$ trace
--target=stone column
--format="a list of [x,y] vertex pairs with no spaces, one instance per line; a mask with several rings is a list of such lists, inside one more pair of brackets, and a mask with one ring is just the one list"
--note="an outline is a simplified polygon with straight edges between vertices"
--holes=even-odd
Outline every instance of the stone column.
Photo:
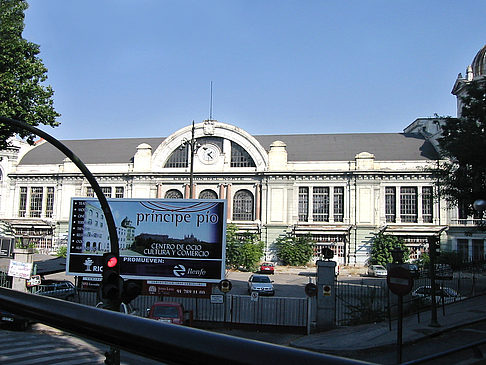
[[184,199],[188,199],[189,197],[190,191],[189,184],[185,184],[184,187]]
[[261,186],[260,184],[256,184],[255,195],[256,207],[255,211],[256,209],[255,219],[259,221],[261,220],[261,193],[260,195],[261,190]]
[[157,198],[162,198],[162,184],[158,184],[156,185],[157,189]]
[[223,199],[225,198],[224,193],[224,184],[220,184],[219,187],[219,199]]
[[226,191],[227,209],[227,219],[231,219],[232,215],[232,207],[231,188],[231,184],[228,184],[226,187]]
[[[32,248],[21,249],[15,248],[14,251],[14,261],[25,263],[33,263],[33,254],[34,252]],[[28,292],[26,285],[26,279],[17,277],[13,277],[12,285],[12,289],[23,292]]]

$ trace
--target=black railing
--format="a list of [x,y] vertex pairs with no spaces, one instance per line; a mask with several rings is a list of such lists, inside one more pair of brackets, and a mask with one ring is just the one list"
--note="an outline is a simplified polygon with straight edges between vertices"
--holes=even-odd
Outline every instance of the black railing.
[[235,337],[187,327],[162,323],[153,320],[96,308],[52,298],[0,288],[0,306],[14,313],[65,331],[109,345],[118,346],[123,350],[156,360],[174,364],[219,363],[246,364],[256,364],[271,359],[271,363],[286,364],[367,364],[360,361],[272,344]]

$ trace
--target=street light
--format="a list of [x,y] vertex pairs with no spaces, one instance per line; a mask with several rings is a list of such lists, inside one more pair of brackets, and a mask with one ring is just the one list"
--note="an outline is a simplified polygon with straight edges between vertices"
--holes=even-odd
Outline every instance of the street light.
[[191,139],[189,140],[183,137],[183,141],[180,147],[181,150],[187,146],[189,147],[190,159],[190,189],[189,198],[192,199],[193,197],[193,178],[194,172],[193,174],[194,157],[196,150],[201,146],[196,142],[195,137],[195,126],[194,121],[192,122]]

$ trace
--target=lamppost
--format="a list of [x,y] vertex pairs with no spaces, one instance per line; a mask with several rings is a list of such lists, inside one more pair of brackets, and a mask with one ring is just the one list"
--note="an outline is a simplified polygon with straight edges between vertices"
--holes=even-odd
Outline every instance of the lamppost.
[[486,200],[482,199],[476,199],[473,204],[473,208],[479,213],[480,217],[480,222],[479,224],[482,228],[483,224],[483,214],[486,209]]
[[189,140],[183,137],[183,141],[180,147],[180,149],[182,149],[186,147],[189,147],[190,159],[190,177],[189,198],[192,199],[193,197],[193,189],[194,161],[194,157],[196,150],[200,147],[198,143],[196,142],[195,137],[195,125],[194,121],[192,122],[191,139]]

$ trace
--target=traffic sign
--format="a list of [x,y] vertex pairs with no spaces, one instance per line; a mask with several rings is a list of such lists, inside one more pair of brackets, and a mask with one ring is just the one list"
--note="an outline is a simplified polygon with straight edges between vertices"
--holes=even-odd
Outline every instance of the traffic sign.
[[410,271],[400,266],[396,266],[390,265],[387,276],[387,283],[389,288],[393,293],[397,295],[402,296],[409,294],[412,289],[413,285],[413,279],[411,275]]

